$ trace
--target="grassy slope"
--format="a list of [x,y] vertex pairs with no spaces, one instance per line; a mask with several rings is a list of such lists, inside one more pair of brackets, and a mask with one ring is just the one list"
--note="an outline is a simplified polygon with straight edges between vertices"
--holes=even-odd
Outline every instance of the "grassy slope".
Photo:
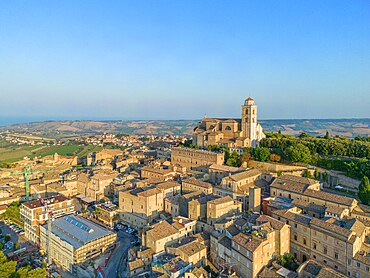
[[36,156],[40,156],[42,157],[56,153],[60,155],[76,155],[80,157],[86,155],[91,152],[96,151],[100,151],[103,147],[88,145],[90,146],[76,145],[76,144],[60,146],[38,146],[40,145],[32,146],[24,145],[26,146],[20,146],[2,141],[0,141],[0,162],[14,162],[22,159],[26,156],[32,158]]

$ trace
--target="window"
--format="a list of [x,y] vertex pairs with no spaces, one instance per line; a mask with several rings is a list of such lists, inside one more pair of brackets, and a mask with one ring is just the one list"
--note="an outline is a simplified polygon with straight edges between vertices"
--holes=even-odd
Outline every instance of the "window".
[[366,266],[366,271],[369,272],[370,270],[368,266]]
[[299,226],[295,223],[294,226],[296,228]]
[[297,240],[297,235],[294,235],[294,240],[298,241]]
[[324,247],[323,252],[325,254],[327,254],[327,249],[328,248]]
[[316,255],[313,255],[313,258],[316,259]]
[[334,267],[337,271],[338,267],[336,264]]
[[338,254],[339,253],[335,252],[335,259],[338,259]]
[[313,245],[313,249],[316,250],[317,246],[315,242]]
[[226,126],[225,130],[230,131],[231,131],[231,127],[230,126]]
[[303,239],[304,246],[305,245],[307,245],[306,239]]
[[357,267],[360,268],[360,266],[361,266],[359,262],[357,262]]
[[348,259],[348,265],[351,265],[351,261],[352,260]]
[[323,261],[326,265],[327,261],[326,260]]

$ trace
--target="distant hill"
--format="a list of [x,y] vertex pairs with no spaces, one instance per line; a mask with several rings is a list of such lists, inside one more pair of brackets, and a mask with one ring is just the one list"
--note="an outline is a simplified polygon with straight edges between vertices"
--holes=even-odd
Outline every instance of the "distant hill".
[[[18,124],[0,127],[0,131],[7,131],[31,134],[44,137],[55,138],[61,138],[100,133],[106,132],[111,133],[138,134],[143,135],[190,135],[197,122],[196,120],[174,120],[162,121],[152,120],[150,121],[147,120],[143,121],[55,121],[35,122],[24,124]],[[300,119],[296,120],[262,120],[260,121],[265,131],[280,131],[285,134],[296,135],[305,132],[316,136],[323,135],[328,131],[332,135],[336,135],[350,137],[354,137],[358,135],[365,136],[369,136],[370,132],[370,119]]]

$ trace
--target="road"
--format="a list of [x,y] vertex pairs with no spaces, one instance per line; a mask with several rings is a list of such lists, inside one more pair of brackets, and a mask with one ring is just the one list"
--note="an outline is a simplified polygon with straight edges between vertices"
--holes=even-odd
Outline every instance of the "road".
[[[22,248],[31,246],[32,244],[29,243],[25,237],[20,235],[16,233],[7,225],[3,222],[1,220],[0,225],[0,229],[2,230],[2,234],[5,236],[7,234],[9,234],[11,237],[11,241],[15,242],[14,243],[18,242],[19,244],[19,248]],[[5,249],[5,246],[3,252],[6,254],[10,253],[8,252],[13,252],[13,250]]]
[[131,246],[130,242],[133,237],[129,234],[122,231],[118,231],[117,235],[120,241],[119,245],[114,252],[111,257],[106,268],[104,269],[105,275],[106,278],[120,278],[127,277],[127,258],[128,250],[129,250]]

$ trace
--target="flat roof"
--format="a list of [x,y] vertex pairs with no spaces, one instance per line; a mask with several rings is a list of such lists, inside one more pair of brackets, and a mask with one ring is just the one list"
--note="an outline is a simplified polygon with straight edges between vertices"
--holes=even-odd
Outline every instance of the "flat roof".
[[[69,215],[64,217],[56,218],[52,223],[52,233],[58,237],[62,240],[68,243],[77,249],[86,244],[99,238],[114,234],[114,233],[103,227],[99,225],[80,216]],[[48,230],[47,223],[42,227]]]

